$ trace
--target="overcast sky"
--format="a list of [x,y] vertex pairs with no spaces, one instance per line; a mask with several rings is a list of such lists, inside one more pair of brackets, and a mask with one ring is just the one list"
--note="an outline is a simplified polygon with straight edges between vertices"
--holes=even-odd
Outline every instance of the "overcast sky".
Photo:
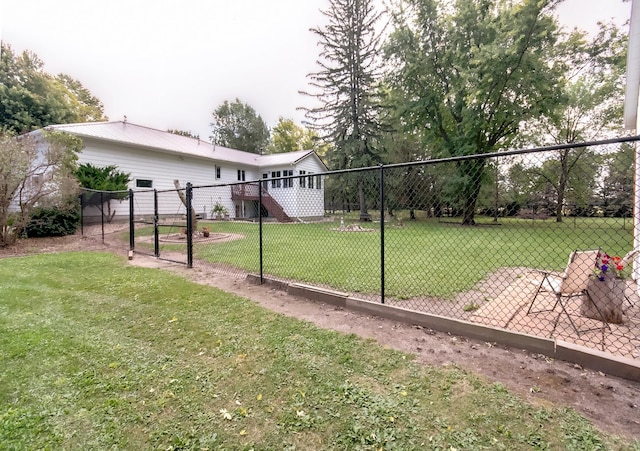
[[[297,92],[307,89],[307,74],[316,70],[315,61],[319,52],[314,35],[308,30],[325,22],[320,10],[326,9],[328,0],[107,0],[0,0],[0,37],[18,52],[28,49],[36,53],[44,62],[46,71],[53,74],[64,73],[78,80],[103,102],[109,120],[122,120],[125,114],[130,122],[163,130],[170,129],[188,130],[207,140],[211,133],[212,111],[225,100],[239,99],[255,108],[269,127],[273,127],[280,115],[301,122],[303,113],[295,109],[309,104],[310,100]],[[621,25],[630,17],[630,3],[622,0],[565,0],[559,11],[560,20],[567,26],[593,30],[597,21],[613,18]]]

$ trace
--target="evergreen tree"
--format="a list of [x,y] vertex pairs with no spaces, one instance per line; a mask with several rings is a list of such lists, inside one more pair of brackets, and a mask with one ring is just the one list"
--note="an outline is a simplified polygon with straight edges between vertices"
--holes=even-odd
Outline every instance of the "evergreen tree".
[[[334,145],[333,154],[328,157],[334,169],[355,168],[369,166],[380,162],[379,140],[385,127],[380,123],[380,112],[382,108],[378,87],[381,75],[379,55],[381,47],[379,24],[382,13],[376,11],[373,0],[329,0],[329,9],[323,12],[329,22],[325,27],[310,30],[318,37],[322,49],[318,63],[320,70],[309,75],[310,83],[315,92],[303,92],[319,101],[319,106],[305,109],[308,124],[320,133],[321,137]],[[355,182],[357,186],[361,220],[369,220],[366,202],[364,176],[360,175]]]
[[[88,189],[83,194],[83,206],[97,206],[107,221],[111,222],[116,212],[111,210],[111,200],[120,200],[128,198],[128,185],[131,180],[129,174],[119,171],[115,165],[110,165],[102,168],[95,166],[90,163],[86,163],[79,166],[75,173],[81,187]],[[104,207],[105,203],[107,206],[107,211],[105,215]]]

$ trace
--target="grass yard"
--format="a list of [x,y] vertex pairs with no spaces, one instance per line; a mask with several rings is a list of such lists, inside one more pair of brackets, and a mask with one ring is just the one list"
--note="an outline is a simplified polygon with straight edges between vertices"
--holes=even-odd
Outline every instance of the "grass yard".
[[439,369],[415,364],[411,356],[383,348],[371,341],[318,329],[310,324],[276,314],[235,296],[157,270],[128,266],[124,260],[108,253],[68,253],[0,260],[0,449],[309,449],[575,449],[640,449],[640,444],[601,433],[570,408],[530,405],[507,391],[501,384],[487,384],[473,375],[456,368]]
[[[406,221],[404,227],[398,227],[392,222],[385,229],[385,263],[386,295],[403,298],[426,295],[447,298],[469,289],[492,272],[502,267],[525,267],[550,270],[563,270],[572,250],[602,248],[612,254],[623,255],[633,247],[630,220],[594,218],[568,218],[562,223],[501,218],[501,225],[491,225],[490,218],[478,218],[485,226],[469,227],[429,220]],[[264,250],[264,273],[309,283],[326,284],[336,289],[351,292],[378,293],[380,288],[380,242],[379,223],[362,224],[376,231],[364,233],[334,231],[340,226],[338,221],[303,224],[265,223],[263,228]],[[244,239],[220,243],[201,243],[194,246],[195,257],[206,261],[224,263],[252,272],[259,272],[259,247],[258,224],[234,222],[202,223],[209,225],[213,232],[243,234]],[[187,251],[185,245],[163,244],[162,249]],[[152,234],[151,228],[135,233]]]

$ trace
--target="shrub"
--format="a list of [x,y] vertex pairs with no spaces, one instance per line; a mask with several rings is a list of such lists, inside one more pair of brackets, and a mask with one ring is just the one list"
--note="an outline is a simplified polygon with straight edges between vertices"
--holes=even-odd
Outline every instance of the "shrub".
[[75,233],[80,221],[80,213],[78,208],[40,207],[32,211],[29,222],[25,229],[27,237],[65,236]]

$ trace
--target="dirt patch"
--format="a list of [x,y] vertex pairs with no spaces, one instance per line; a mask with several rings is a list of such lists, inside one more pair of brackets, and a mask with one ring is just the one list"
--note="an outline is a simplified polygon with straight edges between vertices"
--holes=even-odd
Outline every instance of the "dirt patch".
[[[150,257],[136,255],[130,264],[167,270],[196,282],[216,287],[249,299],[271,310],[314,323],[320,327],[373,339],[385,346],[414,354],[419,363],[440,366],[454,365],[481,375],[488,380],[502,383],[509,389],[535,404],[550,404],[570,406],[588,417],[602,430],[640,440],[640,383],[620,379],[541,355],[457,336],[353,312],[330,305],[313,302],[293,296],[269,286],[260,286],[247,283],[243,277],[213,268],[196,267],[192,269]],[[109,229],[103,245],[97,232],[88,238],[70,237],[22,240],[12,247],[0,248],[0,258],[39,253],[87,250],[112,251],[126,256],[126,243],[117,240],[117,226]]]

